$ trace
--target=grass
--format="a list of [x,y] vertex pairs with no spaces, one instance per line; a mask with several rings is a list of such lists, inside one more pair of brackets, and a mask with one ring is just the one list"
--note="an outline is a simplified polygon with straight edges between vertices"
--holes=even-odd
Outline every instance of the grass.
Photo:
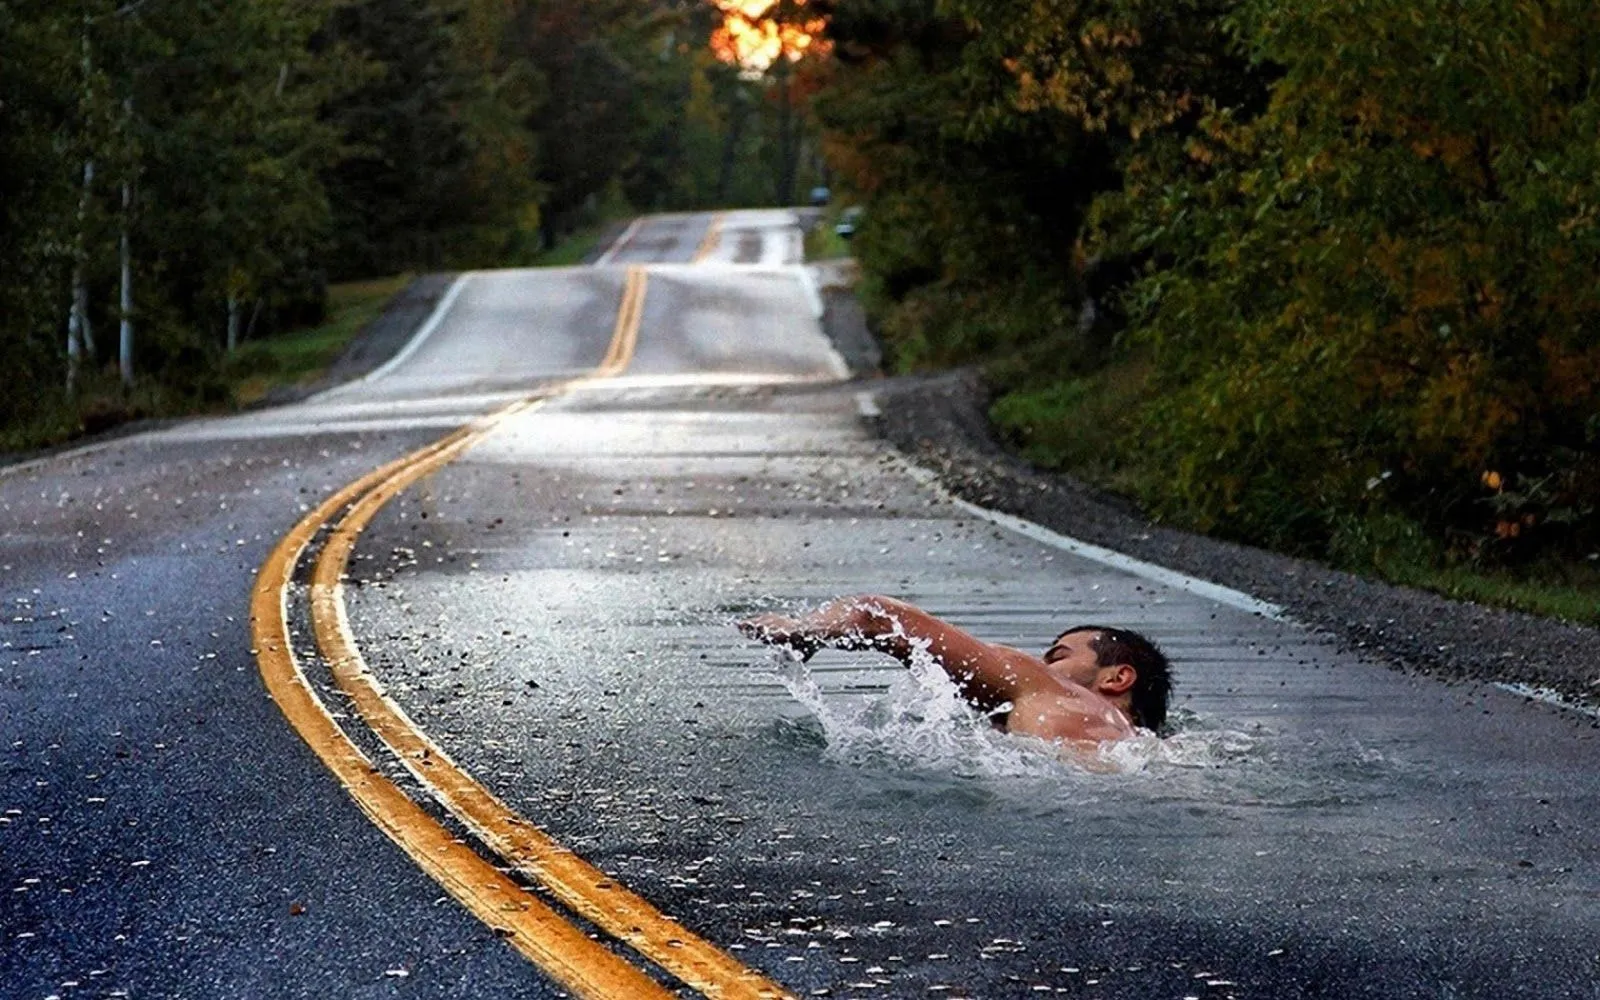
[[227,360],[225,368],[235,405],[245,406],[260,400],[276,387],[310,383],[323,375],[356,336],[381,313],[386,304],[412,280],[410,273],[390,277],[328,286],[328,317],[321,325],[245,343]]
[[827,260],[852,256],[851,247],[849,241],[839,236],[834,229],[840,210],[836,207],[829,207],[821,216],[816,224],[804,234],[804,249],[805,259],[809,261]]
[[[169,417],[249,405],[263,399],[275,388],[311,383],[324,374],[353,340],[413,278],[409,273],[385,278],[329,285],[327,319],[317,326],[245,342],[231,355],[199,375],[199,387],[178,390],[141,377],[131,392],[124,392],[113,371],[98,367],[84,369],[76,398],[67,399],[59,393],[39,392],[38,401],[22,419],[0,426],[0,456],[19,455],[63,444],[137,419]],[[605,225],[598,224],[576,231],[554,247],[520,263],[530,266],[568,266],[581,263],[607,231]]]
[[[1146,387],[1147,366],[1135,360],[1118,362],[1084,377],[1047,383],[1027,384],[999,397],[991,409],[990,419],[1000,433],[1030,462],[1044,468],[1069,472],[1082,480],[1128,497],[1136,494],[1135,484],[1156,481],[1162,470],[1143,467],[1127,443]],[[1388,556],[1369,557],[1360,565],[1340,565],[1359,574],[1434,592],[1442,596],[1600,627],[1600,562],[1584,554],[1547,560],[1516,569],[1497,569],[1427,560],[1420,552],[1397,552],[1391,549]]]
[[1460,567],[1388,566],[1379,575],[1391,582],[1428,590],[1450,598],[1521,611],[1587,625],[1600,626],[1600,564],[1584,560],[1545,563],[1519,572],[1482,570]]
[[[307,384],[322,376],[349,344],[413,278],[409,273],[385,278],[331,285],[328,290],[328,319],[318,326],[246,343],[224,365],[234,404],[244,407],[260,400],[277,387]],[[573,266],[582,262],[596,247],[608,227],[600,224],[577,230],[550,249],[534,255],[526,262],[528,266],[551,267]]]
[[127,421],[159,412],[141,386],[135,389],[135,398],[126,398],[115,375],[91,370],[83,372],[77,395],[70,399],[54,393],[45,394],[31,406],[25,418],[0,428],[0,456],[24,456],[29,452],[65,444],[88,433],[93,433]]
[[1109,366],[1080,378],[1016,389],[1001,396],[991,408],[990,421],[1031,463],[1047,469],[1066,470],[1097,485],[1121,491],[1129,487],[1125,472],[1128,464],[1122,449],[1123,438],[1132,430],[1132,418],[1145,391],[1148,365],[1131,362]]
[[596,224],[577,230],[563,238],[553,247],[536,253],[526,262],[528,267],[567,267],[581,265],[597,247],[601,238],[607,233],[608,225]]

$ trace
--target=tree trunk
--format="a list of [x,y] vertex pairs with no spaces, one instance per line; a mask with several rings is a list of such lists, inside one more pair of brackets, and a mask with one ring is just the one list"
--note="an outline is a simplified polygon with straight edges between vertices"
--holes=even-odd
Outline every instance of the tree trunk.
[[85,267],[85,224],[93,172],[93,160],[85,162],[83,183],[78,212],[78,223],[73,255],[74,261],[67,328],[67,367],[66,388],[69,396],[75,392],[87,329],[87,299]]
[[239,340],[240,318],[239,302],[236,294],[230,293],[227,300],[226,352],[231,355],[236,351]]
[[[73,303],[69,310],[66,350],[67,358],[66,389],[69,396],[75,393],[81,353],[78,322],[79,316],[76,296],[74,296]],[[77,266],[81,269],[81,264]]]
[[263,306],[263,300],[259,298],[255,299],[250,319],[244,330],[243,339],[248,340],[253,339],[257,325]]
[[777,63],[777,85],[781,88],[778,129],[778,150],[779,160],[776,196],[778,206],[792,205],[794,201],[793,189],[797,171],[797,144],[794,139],[794,113],[792,97],[791,78],[787,58],[781,54]]
[[131,182],[124,181],[122,188],[122,203],[123,211],[119,253],[120,261],[120,294],[119,367],[122,385],[126,389],[131,389],[133,382],[133,335],[132,312],[133,308],[130,228],[131,198]]
[[80,262],[75,270],[74,287],[74,305],[78,319],[78,329],[86,357],[92,364],[98,355],[89,314],[89,300],[85,262]]
[[[83,351],[86,345],[92,361],[94,346],[87,313],[86,265],[86,224],[94,173],[94,160],[86,157],[77,216],[77,227],[73,256],[74,261],[67,333],[67,353],[68,365],[66,386],[69,396],[75,392]],[[90,18],[85,13],[81,38],[81,65],[83,77],[79,101],[81,110],[86,109],[93,65],[91,41],[89,32]]]
[[730,106],[729,124],[723,147],[716,188],[715,205],[721,207],[728,205],[730,189],[737,160],[738,146],[741,140],[746,116],[736,92]]

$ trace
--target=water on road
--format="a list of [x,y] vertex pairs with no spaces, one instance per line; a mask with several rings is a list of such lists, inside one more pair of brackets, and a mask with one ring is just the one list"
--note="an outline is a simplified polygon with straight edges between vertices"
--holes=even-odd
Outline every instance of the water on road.
[[[590,268],[463,275],[431,327],[374,376],[295,406],[190,423],[46,461],[0,479],[7,621],[0,663],[0,731],[6,732],[0,865],[13,883],[0,905],[0,995],[556,997],[563,990],[462,909],[370,823],[268,699],[256,668],[248,610],[254,574],[278,538],[328,493],[508,401],[541,397],[458,458],[389,500],[358,541],[342,594],[352,633],[373,674],[419,729],[512,809],[658,908],[798,995],[909,997],[1600,997],[1600,782],[1593,722],[1489,687],[1447,684],[1394,671],[1298,626],[1159,574],[1009,530],[950,500],[874,436],[861,414],[871,381],[843,382],[790,212],[641,219]],[[863,592],[907,598],[991,641],[1040,651],[1065,627],[1085,621],[1136,628],[1161,643],[1176,665],[1175,731],[1080,755],[994,732],[935,675],[868,654],[822,653],[803,666],[740,637],[737,619]],[[326,677],[311,682],[381,771],[423,797]],[[625,361],[613,378],[590,377],[604,360]]]

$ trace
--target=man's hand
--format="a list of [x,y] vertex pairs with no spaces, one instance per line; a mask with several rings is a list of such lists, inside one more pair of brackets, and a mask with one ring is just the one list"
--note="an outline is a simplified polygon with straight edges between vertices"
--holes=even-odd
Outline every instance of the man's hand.
[[816,637],[808,632],[803,623],[793,618],[771,613],[766,613],[738,622],[737,627],[743,634],[767,644],[786,648],[798,654],[802,661],[807,661],[825,644]]

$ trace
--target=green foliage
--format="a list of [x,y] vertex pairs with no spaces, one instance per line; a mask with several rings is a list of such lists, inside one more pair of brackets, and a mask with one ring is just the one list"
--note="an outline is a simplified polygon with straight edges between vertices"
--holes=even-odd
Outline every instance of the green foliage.
[[[1038,459],[1113,469],[1159,515],[1197,527],[1354,566],[1537,562],[1543,553],[1600,549],[1600,148],[1595,54],[1600,51],[1600,10],[1574,0],[1294,2],[1282,0],[959,0],[935,8],[890,0],[863,0],[838,7],[833,73],[819,98],[831,163],[868,211],[857,249],[871,312],[902,366],[986,361],[1004,391],[994,417]],[[1109,392],[1135,357],[1147,359],[1149,374]]]
[[224,373],[234,404],[245,405],[256,402],[277,386],[304,384],[317,379],[336,361],[355,336],[380,315],[388,301],[413,279],[409,273],[393,277],[332,285],[328,290],[328,317],[322,324],[249,343],[227,358]]
[[75,203],[72,161],[57,140],[57,125],[75,105],[73,90],[59,68],[76,63],[77,40],[65,19],[29,17],[9,2],[0,4],[0,114],[0,243],[0,357],[5,358],[9,387],[0,397],[0,428],[27,419],[38,397],[51,395],[31,388],[63,384],[65,372],[55,334],[65,328],[64,303],[39,294],[41,288],[64,288],[71,265],[66,251],[71,245]]
[[[748,80],[707,52],[716,12],[699,0],[80,0],[62,3],[0,2],[0,353],[17,388],[0,396],[0,428],[20,428],[13,441],[51,440],[102,421],[213,403],[228,396],[227,360],[241,343],[263,343],[324,318],[327,282],[423,268],[492,266],[525,261],[564,243],[564,233],[636,209],[770,202],[777,189],[813,175],[796,143],[806,121],[803,94],[772,77]],[[104,376],[117,359],[119,322],[130,320],[132,363],[127,385]],[[131,308],[123,316],[121,252],[126,237]],[[247,367],[280,352],[265,348],[232,362]]]
[[[1543,545],[1600,545],[1590,500],[1600,488],[1600,442],[1594,433],[1600,387],[1600,237],[1595,206],[1600,199],[1600,105],[1592,85],[1600,12],[1580,3],[1364,3],[1284,6],[1259,0],[1242,6],[1231,23],[1256,59],[1283,67],[1269,106],[1257,117],[1221,110],[1209,116],[1190,153],[1207,167],[1180,174],[1156,196],[1119,206],[1138,245],[1167,259],[1136,287],[1138,336],[1153,347],[1161,375],[1141,445],[1176,474],[1148,499],[1161,511],[1225,532],[1321,551],[1347,514],[1404,515],[1467,557],[1522,558]],[[1514,504],[1490,483],[1539,482],[1540,487]]]
[[[881,292],[876,311],[886,338],[905,364],[964,362],[1004,354],[1043,340],[1068,347],[1076,339],[1103,358],[1108,345],[1105,322],[1078,330],[1078,308],[1095,278],[1082,240],[1089,211],[1100,193],[1116,189],[1127,153],[1143,135],[1192,124],[1209,88],[1229,92],[1251,84],[1252,76],[1217,56],[1215,3],[1187,2],[1177,17],[1167,4],[969,0],[936,9],[892,0],[841,5],[830,31],[840,58],[818,104],[831,163],[849,190],[871,206],[856,250],[873,288]],[[1041,353],[1049,373],[1071,375],[1072,368]],[[1208,46],[1205,57],[1182,57]]]
[[360,84],[331,104],[327,116],[344,134],[345,153],[326,175],[335,214],[330,270],[336,278],[384,273],[404,267],[485,266],[500,260],[517,227],[536,207],[540,190],[535,180],[537,142],[528,120],[537,107],[541,84],[536,69],[513,48],[514,9],[488,0],[356,0],[339,8],[329,25],[328,38],[364,59],[355,75]]
[[1083,377],[1044,383],[1029,378],[1023,387],[1001,395],[991,407],[990,416],[997,428],[1019,448],[1025,457],[1041,467],[1072,470],[1087,478],[1110,485],[1126,485],[1127,462],[1121,446],[1133,427],[1139,405],[1147,394],[1148,366],[1137,362],[1106,367]]

